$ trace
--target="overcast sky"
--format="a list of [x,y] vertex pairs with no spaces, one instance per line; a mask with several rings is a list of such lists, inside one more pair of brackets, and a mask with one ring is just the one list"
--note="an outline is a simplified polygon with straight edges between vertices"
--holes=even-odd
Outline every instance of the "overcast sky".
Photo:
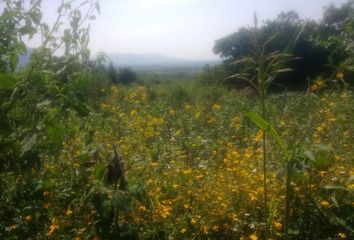
[[[222,0],[101,0],[101,14],[93,24],[92,27],[90,48],[95,53],[100,51],[111,52],[145,54],[159,54],[191,60],[203,60],[218,59],[212,52],[215,40],[236,31],[240,27],[253,25],[253,11],[257,12],[260,21],[274,18],[282,11],[296,10],[302,18],[321,19],[323,7],[332,2],[339,6],[347,0]],[[46,18],[49,22],[53,20],[56,14],[56,4],[60,0],[43,0],[43,8]]]

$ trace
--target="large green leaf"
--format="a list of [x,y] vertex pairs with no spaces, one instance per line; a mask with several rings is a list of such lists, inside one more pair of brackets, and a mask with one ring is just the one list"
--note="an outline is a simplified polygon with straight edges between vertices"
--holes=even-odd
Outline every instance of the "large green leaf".
[[101,181],[103,181],[105,173],[107,167],[106,164],[102,163],[98,163],[95,168],[94,171],[95,178]]
[[246,112],[246,116],[260,128],[266,132],[268,134],[275,140],[277,144],[280,148],[285,156],[287,160],[290,160],[290,156],[286,145],[282,140],[276,130],[265,120],[257,113],[252,111],[247,113]]
[[9,74],[4,73],[0,74],[0,89],[13,89],[15,86],[15,80],[14,76],[10,74]]
[[130,195],[126,192],[119,190],[118,190],[113,194],[111,202],[113,207],[114,208],[118,210],[123,210],[127,211],[129,209],[130,205],[131,199]]
[[47,131],[48,137],[49,142],[52,144],[55,149],[59,149],[62,145],[62,143],[64,139],[65,134],[65,130],[61,125],[57,124],[54,126],[52,126],[48,127]]

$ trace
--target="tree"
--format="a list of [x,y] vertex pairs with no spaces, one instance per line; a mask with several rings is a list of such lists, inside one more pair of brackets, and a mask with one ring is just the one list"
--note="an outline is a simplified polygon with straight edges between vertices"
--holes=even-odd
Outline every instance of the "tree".
[[324,48],[330,53],[327,58],[327,64],[331,67],[332,73],[331,79],[335,79],[334,75],[339,74],[346,77],[346,83],[343,77],[336,79],[342,81],[346,84],[350,83],[354,85],[354,63],[353,59],[354,51],[354,0],[350,0],[339,7],[337,7],[333,4],[329,5],[325,10],[318,35],[314,40],[319,45]]
[[305,88],[307,85],[307,78],[314,78],[320,73],[326,71],[326,58],[329,53],[326,49],[312,42],[311,40],[313,33],[317,31],[318,24],[313,21],[305,21],[299,18],[296,12],[290,11],[291,12],[281,13],[275,20],[267,21],[256,31],[254,28],[242,28],[237,32],[216,41],[213,50],[215,54],[219,54],[224,61],[230,73],[236,73],[242,70],[239,65],[229,65],[230,63],[253,54],[252,44],[252,40],[257,33],[260,42],[265,42],[270,38],[275,37],[272,41],[268,43],[264,50],[266,54],[276,51],[281,51],[287,47],[296,34],[302,31],[302,33],[294,47],[292,54],[299,58],[297,61],[293,61],[289,66],[294,71],[278,76],[273,82],[271,88],[279,86],[294,89]]
[[111,62],[108,68],[108,76],[109,78],[112,83],[117,84],[120,82],[119,75],[119,74],[116,68],[113,64],[112,62]]
[[19,56],[26,54],[26,46],[23,39],[26,37],[31,38],[38,32],[38,28],[41,23],[42,14],[41,9],[41,0],[30,1],[28,5],[23,1],[3,0],[5,1],[1,1],[4,6],[3,12],[0,16],[0,72],[13,72],[18,64]]
[[119,78],[121,83],[124,84],[128,84],[133,82],[136,81],[137,77],[136,73],[131,70],[131,69],[127,67],[119,70]]

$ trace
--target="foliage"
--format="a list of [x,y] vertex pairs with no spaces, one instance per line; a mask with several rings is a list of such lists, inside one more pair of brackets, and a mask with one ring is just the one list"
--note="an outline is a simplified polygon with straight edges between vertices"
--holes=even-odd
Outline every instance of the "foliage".
[[134,72],[129,68],[123,68],[119,69],[119,74],[120,82],[123,84],[128,84],[133,82],[136,81],[137,77],[136,73]]
[[42,14],[40,7],[41,0],[31,1],[28,7],[24,6],[27,5],[24,1],[19,1],[3,0],[4,10],[0,17],[0,35],[2,36],[0,39],[0,72],[13,72],[18,64],[18,58],[20,54],[24,55],[26,52],[26,47],[23,38],[27,37],[32,38],[37,32],[41,22]]
[[[228,64],[248,57],[254,55],[253,42],[254,36],[257,34],[260,42],[265,42],[276,35],[274,39],[266,45],[264,50],[266,54],[277,51],[283,51],[291,40],[295,38],[296,34],[302,30],[302,33],[293,49],[292,54],[298,58],[297,61],[293,61],[287,66],[294,70],[278,76],[270,87],[273,89],[306,89],[308,85],[309,79],[313,79],[320,75],[324,78],[329,78],[335,80],[334,75],[338,72],[346,72],[346,78],[352,84],[351,64],[352,66],[352,27],[353,23],[352,18],[353,14],[352,1],[349,1],[338,9],[332,4],[325,10],[322,22],[318,22],[300,19],[298,15],[293,11],[282,13],[274,20],[268,20],[257,30],[253,28],[240,28],[237,32],[216,41],[213,51],[221,56],[230,75],[241,72],[245,65],[239,66],[230,65]],[[229,83],[239,85],[241,82],[234,82],[230,81]],[[246,66],[252,68],[252,66],[246,64]]]
[[107,70],[106,70],[108,78],[109,78],[112,83],[117,84],[129,84],[135,82],[137,79],[137,74],[128,67],[118,69],[112,64],[114,63],[110,63]]
[[[354,65],[352,57],[354,52],[353,34],[354,32],[353,28],[354,22],[354,1],[349,1],[337,9],[333,4],[328,6],[325,10],[319,34],[314,40],[314,42],[327,50],[330,54],[327,58],[328,65],[330,65],[332,69],[332,75],[329,79],[336,82],[344,82],[344,75],[348,81],[343,83],[346,85],[353,84],[353,79]],[[336,74],[341,73],[340,76]]]
[[[73,112],[68,115],[66,135],[59,155],[41,154],[40,161],[42,167],[22,172],[20,176],[7,171],[2,173],[1,184],[3,190],[2,201],[7,205],[6,219],[2,220],[2,235],[9,239],[24,236],[41,236],[46,234],[54,238],[80,238],[93,237],[105,239],[114,238],[111,210],[115,206],[122,209],[119,222],[123,237],[145,239],[177,238],[212,239],[248,238],[252,236],[262,238],[264,233],[262,175],[262,132],[252,125],[242,113],[246,109],[258,112],[260,104],[240,97],[220,87],[221,94],[216,99],[200,93],[210,91],[206,86],[199,92],[191,86],[182,89],[188,98],[183,99],[177,104],[167,100],[166,96],[173,96],[176,87],[165,85],[162,89],[154,88],[149,90],[143,86],[115,87],[105,90],[108,94],[99,111],[87,117],[84,126],[81,118]],[[351,156],[352,127],[353,116],[347,113],[354,107],[352,92],[326,93],[320,96],[290,93],[269,96],[269,121],[277,130],[279,135],[291,150],[301,139],[296,162],[293,166],[290,229],[290,239],[335,239],[345,235],[349,240],[352,235],[352,179],[353,172]],[[282,239],[284,204],[281,200],[285,194],[285,179],[282,173],[283,155],[278,146],[270,138],[267,143],[269,151],[268,185],[272,216],[270,223],[270,238]],[[112,150],[111,144],[117,144],[127,169],[128,193],[117,193],[104,182],[105,166]]]

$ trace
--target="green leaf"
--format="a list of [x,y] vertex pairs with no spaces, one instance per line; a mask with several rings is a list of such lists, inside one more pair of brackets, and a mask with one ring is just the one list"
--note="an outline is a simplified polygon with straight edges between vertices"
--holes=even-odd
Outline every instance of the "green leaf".
[[60,125],[55,125],[57,126],[52,126],[48,127],[47,133],[49,142],[52,144],[55,149],[57,149],[61,148],[63,140],[64,140],[65,133],[65,129]]
[[245,57],[238,60],[234,61],[229,65],[237,65],[243,63],[254,63],[253,59],[250,57]]
[[329,190],[346,190],[346,188],[340,185],[334,184],[327,184],[329,185],[325,185],[324,188],[324,189]]
[[47,106],[51,104],[51,101],[47,99],[45,100],[44,100],[36,105],[37,108],[41,108]]
[[350,175],[352,176],[349,176],[346,182],[348,183],[346,184],[349,184],[353,182],[354,180],[354,175]]
[[31,137],[27,138],[25,138],[22,142],[21,156],[23,156],[26,152],[30,151],[37,142],[37,134],[33,134]]
[[321,144],[317,144],[315,145],[314,146],[314,147],[319,148],[321,150],[328,152],[333,152],[334,150],[333,148],[327,145]]
[[304,154],[307,158],[314,162],[316,161],[315,158],[314,154],[312,153],[314,152],[309,151],[305,151]]
[[113,194],[111,202],[113,207],[114,208],[120,210],[125,210],[125,211],[129,210],[130,202],[131,202],[131,198],[128,193],[123,191],[118,190]]
[[94,170],[94,174],[96,178],[97,179],[103,181],[105,174],[106,168],[106,164],[102,163],[98,163],[100,164],[97,164]]
[[13,75],[9,74],[3,74],[5,73],[1,74],[0,75],[0,89],[13,89],[15,86],[15,77],[14,79]]
[[284,51],[286,53],[292,53],[298,41],[303,33],[305,28],[307,24],[306,22],[305,22],[300,30],[296,35],[292,36],[292,37],[289,42]]
[[129,185],[129,191],[131,196],[138,200],[142,202],[145,200],[146,196],[145,189],[143,185],[139,184],[135,184],[133,185]]
[[2,114],[0,114],[0,134],[4,134],[5,135],[10,134],[12,133],[12,129],[11,126],[10,121],[6,115]]
[[290,68],[289,68],[285,68],[281,69],[275,70],[275,73],[281,73],[290,72],[294,70]]
[[307,176],[306,172],[302,171],[296,171],[291,174],[292,177],[291,177],[294,182],[298,184],[304,184],[308,179],[308,174]]
[[79,102],[75,102],[73,105],[73,107],[79,115],[79,116],[84,117],[88,116],[90,112],[90,110],[87,105],[84,104]]
[[331,166],[333,163],[333,158],[329,156],[325,155],[319,155],[321,156],[316,156],[316,160],[315,162],[317,166],[321,168],[325,168]]
[[250,112],[246,113],[246,116],[260,128],[270,135],[276,142],[277,144],[280,148],[288,161],[290,160],[290,156],[286,145],[281,139],[279,135],[275,129],[265,120],[257,113],[255,112]]
[[13,68],[14,69],[15,69],[19,61],[19,56],[17,52],[13,54],[12,54],[10,58],[11,65]]

